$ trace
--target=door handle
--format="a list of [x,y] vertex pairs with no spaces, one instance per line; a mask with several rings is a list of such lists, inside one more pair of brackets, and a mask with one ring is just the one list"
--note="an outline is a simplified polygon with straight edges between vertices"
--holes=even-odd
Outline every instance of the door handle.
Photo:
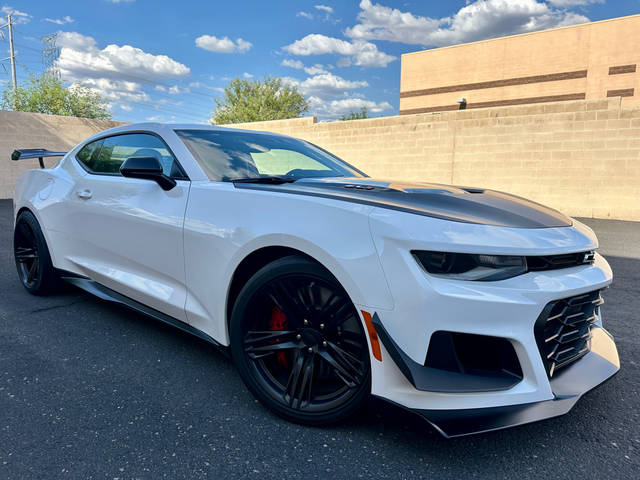
[[92,198],[92,193],[90,190],[86,189],[83,190],[75,192],[79,198],[84,199],[88,199]]

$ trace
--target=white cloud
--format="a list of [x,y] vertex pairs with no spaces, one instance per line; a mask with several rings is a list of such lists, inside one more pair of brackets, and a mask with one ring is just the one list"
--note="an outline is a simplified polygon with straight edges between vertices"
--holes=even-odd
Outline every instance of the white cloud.
[[46,18],[43,19],[44,21],[60,25],[66,24],[75,22],[74,21],[74,19],[69,16],[65,16],[60,19],[56,19]]
[[107,0],[110,1],[110,2],[115,4],[124,3],[132,3],[136,1],[134,0]]
[[70,88],[81,86],[99,94],[104,101],[110,104],[114,103],[118,103],[122,106],[130,102],[136,103],[141,102],[147,102],[151,100],[148,94],[141,90],[141,85],[135,82],[109,79],[105,78],[87,78],[81,81],[77,81],[73,82]]
[[324,65],[320,64],[316,64],[310,67],[305,67],[304,70],[307,73],[311,75],[315,75],[320,74],[329,73]]
[[129,105],[125,104],[121,104],[120,106],[119,104],[119,108],[124,111],[131,112],[133,109],[134,108]]
[[247,72],[244,72],[243,75],[244,78],[249,79],[253,78],[255,76]]
[[5,5],[0,8],[0,11],[5,17],[10,14],[12,15],[13,23],[17,24],[21,24],[28,23],[32,19],[32,15],[15,9],[7,5]]
[[284,59],[281,63],[282,66],[284,66],[296,69],[300,69],[300,70],[304,68],[304,65],[302,61],[298,60],[288,59]]
[[[382,40],[427,46],[442,46],[473,41],[512,34],[527,32],[590,21],[586,16],[562,9],[554,9],[544,2],[536,0],[476,0],[468,3],[452,16],[439,19],[419,16],[393,8],[373,3],[369,0],[362,0],[360,4],[359,23],[345,31],[346,36],[359,40]],[[586,3],[592,0],[555,0],[555,4],[575,5],[579,2]]]
[[182,88],[177,85],[173,85],[168,89],[168,93],[171,94],[177,94],[186,93],[190,93],[190,89],[188,88]]
[[605,3],[605,0],[546,0],[551,4],[560,7],[565,7],[582,6],[595,3]]
[[378,103],[373,101],[360,98],[347,98],[327,101],[317,97],[313,96],[308,98],[309,104],[309,112],[322,118],[331,119],[336,119],[343,115],[347,115],[352,112],[359,112],[365,107],[369,113],[376,114],[394,109],[388,102],[382,102]]
[[288,84],[296,85],[302,93],[309,96],[313,96],[324,99],[337,97],[345,94],[350,90],[368,86],[368,82],[364,81],[351,81],[330,73],[325,73],[309,77],[301,82],[299,80],[289,77],[282,77],[283,83]]
[[[128,45],[109,45],[102,50],[98,47],[94,38],[74,32],[58,32],[58,44],[61,50],[56,64],[63,80],[71,83],[71,88],[82,86],[98,93],[111,109],[115,104],[124,109],[131,103],[150,102],[151,98],[142,88],[144,83],[154,83],[155,79],[184,77],[190,73],[190,68],[164,55],[154,55]],[[172,88],[172,92],[170,88],[168,93],[180,93],[185,90]],[[156,85],[157,91],[168,91],[161,85]]]
[[159,122],[163,121],[164,117],[161,115],[154,115],[156,116],[152,116],[146,117],[146,121],[151,122]]
[[329,6],[323,5],[319,4],[321,5],[314,5],[314,8],[320,10],[321,10],[327,13],[333,13],[333,8]]
[[76,32],[58,32],[56,42],[59,47],[67,47],[76,50],[91,50],[95,49],[97,45],[95,39],[89,36],[86,36]]
[[182,77],[190,74],[190,68],[164,55],[153,55],[133,46],[127,45],[120,46],[113,44],[107,46],[103,49],[99,49],[94,39],[75,32],[60,32],[58,36],[58,44],[61,48],[59,58],[55,63],[63,78],[74,80],[87,77],[98,78],[117,78],[146,80],[156,78]]
[[358,66],[373,67],[384,67],[396,58],[378,50],[375,44],[361,40],[356,40],[352,42],[331,37],[320,34],[310,34],[282,48],[293,55],[308,56],[306,55],[338,54],[349,57],[350,62]]
[[296,16],[299,17],[305,18],[310,20],[313,19],[313,15],[310,13],[302,11],[298,11],[300,12],[297,12]]
[[310,67],[306,67],[300,60],[284,59],[281,63],[282,66],[284,66],[296,69],[303,70],[310,75],[315,75],[324,73],[328,73],[328,69],[333,67],[329,66],[325,66],[321,64],[316,64]]
[[252,47],[251,43],[240,38],[238,38],[235,42],[226,36],[220,38],[209,35],[202,35],[194,40],[198,47],[212,52],[221,53],[243,53],[247,51]]

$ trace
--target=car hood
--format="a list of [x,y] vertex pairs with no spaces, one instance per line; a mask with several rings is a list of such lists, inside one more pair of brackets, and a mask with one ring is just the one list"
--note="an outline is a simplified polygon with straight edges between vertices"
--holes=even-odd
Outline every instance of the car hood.
[[425,183],[402,183],[358,177],[334,177],[332,178],[304,178],[291,183],[275,185],[270,184],[236,183],[236,188],[274,191],[291,194],[323,197],[363,204],[446,220],[469,223],[518,228],[548,228],[572,226],[572,220],[555,210],[516,196],[492,190]]

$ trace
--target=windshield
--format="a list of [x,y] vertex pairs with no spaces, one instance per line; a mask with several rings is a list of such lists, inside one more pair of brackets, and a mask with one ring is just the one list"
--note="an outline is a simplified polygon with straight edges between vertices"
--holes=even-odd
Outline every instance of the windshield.
[[260,133],[191,129],[193,130],[176,130],[177,134],[185,144],[210,179],[217,181],[228,181],[276,176],[295,179],[313,177],[342,177],[365,176],[363,173],[322,149],[308,142],[288,137]]

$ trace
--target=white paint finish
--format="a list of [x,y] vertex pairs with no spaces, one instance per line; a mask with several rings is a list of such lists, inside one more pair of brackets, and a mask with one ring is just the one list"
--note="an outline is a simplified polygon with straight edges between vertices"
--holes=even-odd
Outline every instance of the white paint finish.
[[[516,229],[446,221],[402,212],[324,198],[236,188],[230,183],[210,182],[169,125],[143,124],[116,128],[99,136],[130,131],[152,131],[163,137],[191,179],[166,192],[150,181],[87,174],[72,157],[82,142],[53,169],[29,171],[21,175],[15,190],[15,210],[31,208],[43,228],[55,267],[83,274],[121,293],[200,329],[225,345],[228,341],[226,318],[228,288],[238,264],[252,252],[268,246],[285,246],[305,253],[323,264],[341,283],[359,310],[377,312],[394,341],[415,361],[423,364],[431,334],[438,329],[505,337],[512,342],[522,365],[524,380],[508,391],[465,394],[448,394],[418,391],[404,378],[383,347],[383,362],[372,359],[372,393],[414,409],[473,408],[535,402],[553,397],[533,334],[533,324],[547,302],[610,285],[612,274],[607,262],[597,254],[594,265],[528,274],[498,282],[454,281],[427,275],[409,252],[419,249],[495,254],[537,255],[582,251],[598,246],[592,231],[577,221],[572,227],[541,229]],[[596,347],[609,355],[616,350],[611,340],[600,336]],[[90,190],[90,198],[79,198],[76,192]]]
[[185,221],[185,256],[189,296],[187,302],[187,312],[190,322],[224,344],[228,344],[225,319],[228,288],[237,265],[250,253],[269,246],[285,246],[307,254],[321,263],[338,279],[355,303],[364,303],[377,308],[393,308],[393,302],[369,232],[368,215],[372,207],[326,199],[236,188],[229,182],[194,182]]
[[[69,211],[68,222],[64,233],[77,238],[75,248],[65,252],[64,258],[77,267],[73,269],[131,298],[184,321],[184,305],[186,297],[183,244],[183,223],[190,185],[188,181],[178,181],[178,185],[170,191],[164,191],[154,182],[117,176],[97,175],[88,175],[78,180],[66,200]],[[91,191],[91,198],[79,198],[76,192]]]

